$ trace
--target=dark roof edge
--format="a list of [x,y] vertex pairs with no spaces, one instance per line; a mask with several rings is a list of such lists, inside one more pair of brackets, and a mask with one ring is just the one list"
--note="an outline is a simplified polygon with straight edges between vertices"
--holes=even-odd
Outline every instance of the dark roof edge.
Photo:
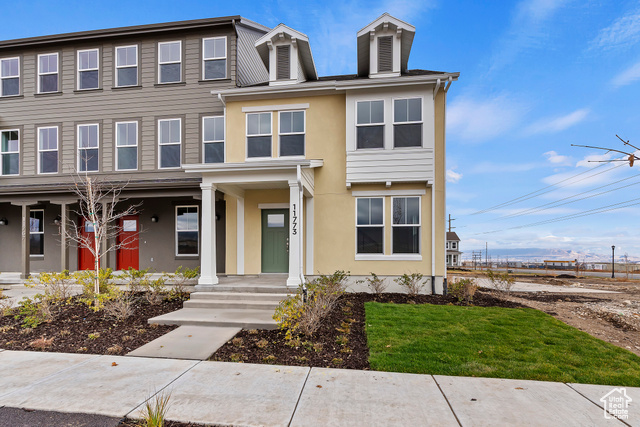
[[245,19],[238,15],[232,16],[181,21],[166,23],[148,24],[133,26],[104,29],[76,32],[9,40],[4,41],[0,41],[0,49],[67,42],[79,40],[85,40],[154,33],[179,30],[194,29],[205,27],[224,25],[231,25],[234,21],[241,22],[246,26],[254,27],[262,32],[265,27],[259,24],[253,25],[252,21]]

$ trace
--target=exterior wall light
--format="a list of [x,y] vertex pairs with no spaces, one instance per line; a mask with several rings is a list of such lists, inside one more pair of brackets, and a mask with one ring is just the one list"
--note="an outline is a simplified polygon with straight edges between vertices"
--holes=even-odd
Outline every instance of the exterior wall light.
[[157,223],[159,221],[159,217],[155,214],[151,216],[151,221],[155,223]]
[[8,225],[8,220],[4,217],[0,219],[0,226]]
[[57,215],[54,220],[54,224],[59,226],[61,223],[61,216],[59,215]]

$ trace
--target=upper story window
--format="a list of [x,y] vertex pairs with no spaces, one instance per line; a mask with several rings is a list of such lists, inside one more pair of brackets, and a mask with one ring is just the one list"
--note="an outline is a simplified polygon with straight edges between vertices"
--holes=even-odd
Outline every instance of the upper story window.
[[172,42],[162,42],[158,43],[158,67],[159,83],[173,83],[182,81],[181,59],[182,55],[181,50],[182,41],[174,41]]
[[214,116],[212,117],[203,117],[202,129],[203,139],[204,163],[224,163],[224,116]]
[[203,80],[222,79],[226,78],[227,61],[226,58],[227,57],[226,48],[227,41],[226,37],[217,37],[213,38],[207,38],[203,39]]
[[356,199],[356,221],[357,235],[356,252],[359,254],[384,254],[384,198],[380,197],[375,198],[360,198]]
[[453,249],[457,249],[457,242],[453,241],[451,243],[451,248]]
[[179,168],[181,164],[181,119],[177,118],[178,119],[166,119],[158,121],[159,135],[159,168]]
[[247,158],[266,157],[272,157],[272,112],[266,112],[264,113],[255,113],[247,114]]
[[58,171],[58,129],[57,125],[52,127],[42,127],[38,128],[38,173],[42,174],[57,173]]
[[357,126],[356,148],[360,149],[371,148],[384,148],[384,101],[380,100],[374,101],[363,101],[357,102]]
[[449,249],[449,241],[447,241],[446,244],[445,249]]
[[99,53],[99,49],[92,49],[88,50],[79,50],[77,54],[78,72],[78,90],[95,89],[99,88],[99,62],[98,57]]
[[136,170],[138,165],[138,121],[134,121],[130,122],[116,122],[116,170]]
[[30,255],[44,255],[44,209],[35,209],[30,211]]
[[394,197],[392,201],[392,252],[395,254],[420,254],[420,226],[421,222],[420,215],[420,197]]
[[38,55],[38,93],[45,93],[58,92],[59,79],[58,76],[58,53],[51,53],[49,54],[44,54]]
[[116,47],[115,51],[116,55],[116,87],[134,86],[138,86],[138,48],[136,44],[132,46],[126,46]]
[[282,45],[276,47],[276,80],[287,80],[291,78],[291,69],[290,62],[291,64],[290,53],[291,49],[290,45]]
[[84,124],[77,127],[78,139],[78,171],[83,172],[92,172],[99,171],[99,124]]
[[20,167],[19,156],[20,158],[20,153],[19,130],[4,130],[0,132],[0,146],[1,168],[1,175],[18,175]]
[[411,147],[422,147],[422,130],[423,126],[422,119],[422,98],[412,98],[408,99],[394,99],[394,148]]
[[305,111],[281,111],[279,117],[279,127],[280,131],[279,144],[280,157],[289,156],[305,156]]
[[0,96],[14,96],[20,94],[20,62],[18,57],[12,58],[0,59]]

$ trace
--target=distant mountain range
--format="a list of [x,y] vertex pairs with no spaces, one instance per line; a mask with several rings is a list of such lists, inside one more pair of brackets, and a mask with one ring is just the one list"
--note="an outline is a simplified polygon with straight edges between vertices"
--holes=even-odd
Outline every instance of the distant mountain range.
[[[490,259],[495,260],[499,259],[503,261],[507,258],[511,261],[533,261],[556,260],[573,260],[578,259],[579,262],[588,262],[592,263],[596,262],[611,262],[611,253],[607,254],[602,254],[586,251],[587,252],[559,249],[527,248],[506,249],[497,248],[495,249],[489,248],[488,255]],[[466,249],[463,255],[463,260],[472,260],[472,249]],[[628,255],[628,262],[640,262],[640,257]],[[621,262],[621,254],[616,252],[616,262]],[[482,259],[485,260],[485,251],[482,247]],[[475,249],[475,251],[480,251],[480,249]]]

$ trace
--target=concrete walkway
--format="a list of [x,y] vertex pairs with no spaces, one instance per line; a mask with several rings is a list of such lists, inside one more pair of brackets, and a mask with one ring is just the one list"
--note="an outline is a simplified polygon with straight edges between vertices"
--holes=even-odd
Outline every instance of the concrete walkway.
[[[512,286],[511,291],[516,292],[538,292],[561,293],[575,293],[586,294],[609,293],[617,293],[616,291],[612,291],[596,289],[584,288],[577,286],[550,285],[546,284],[526,282],[516,281]],[[482,287],[489,288],[489,289],[494,288],[493,284],[486,278],[475,278],[477,284]],[[448,275],[449,280],[454,280],[460,278],[467,278],[467,276]]]
[[[209,362],[133,357],[27,352],[0,350],[0,407],[94,414],[115,417],[138,417],[143,403],[156,393],[170,394],[169,420],[240,426],[400,426],[419,425],[484,426],[517,425],[540,426],[622,426],[626,424],[616,419],[606,418],[600,398],[614,389],[609,386],[587,385],[499,379],[437,376],[350,370]],[[625,388],[630,399],[628,425],[640,426],[640,388]]]

